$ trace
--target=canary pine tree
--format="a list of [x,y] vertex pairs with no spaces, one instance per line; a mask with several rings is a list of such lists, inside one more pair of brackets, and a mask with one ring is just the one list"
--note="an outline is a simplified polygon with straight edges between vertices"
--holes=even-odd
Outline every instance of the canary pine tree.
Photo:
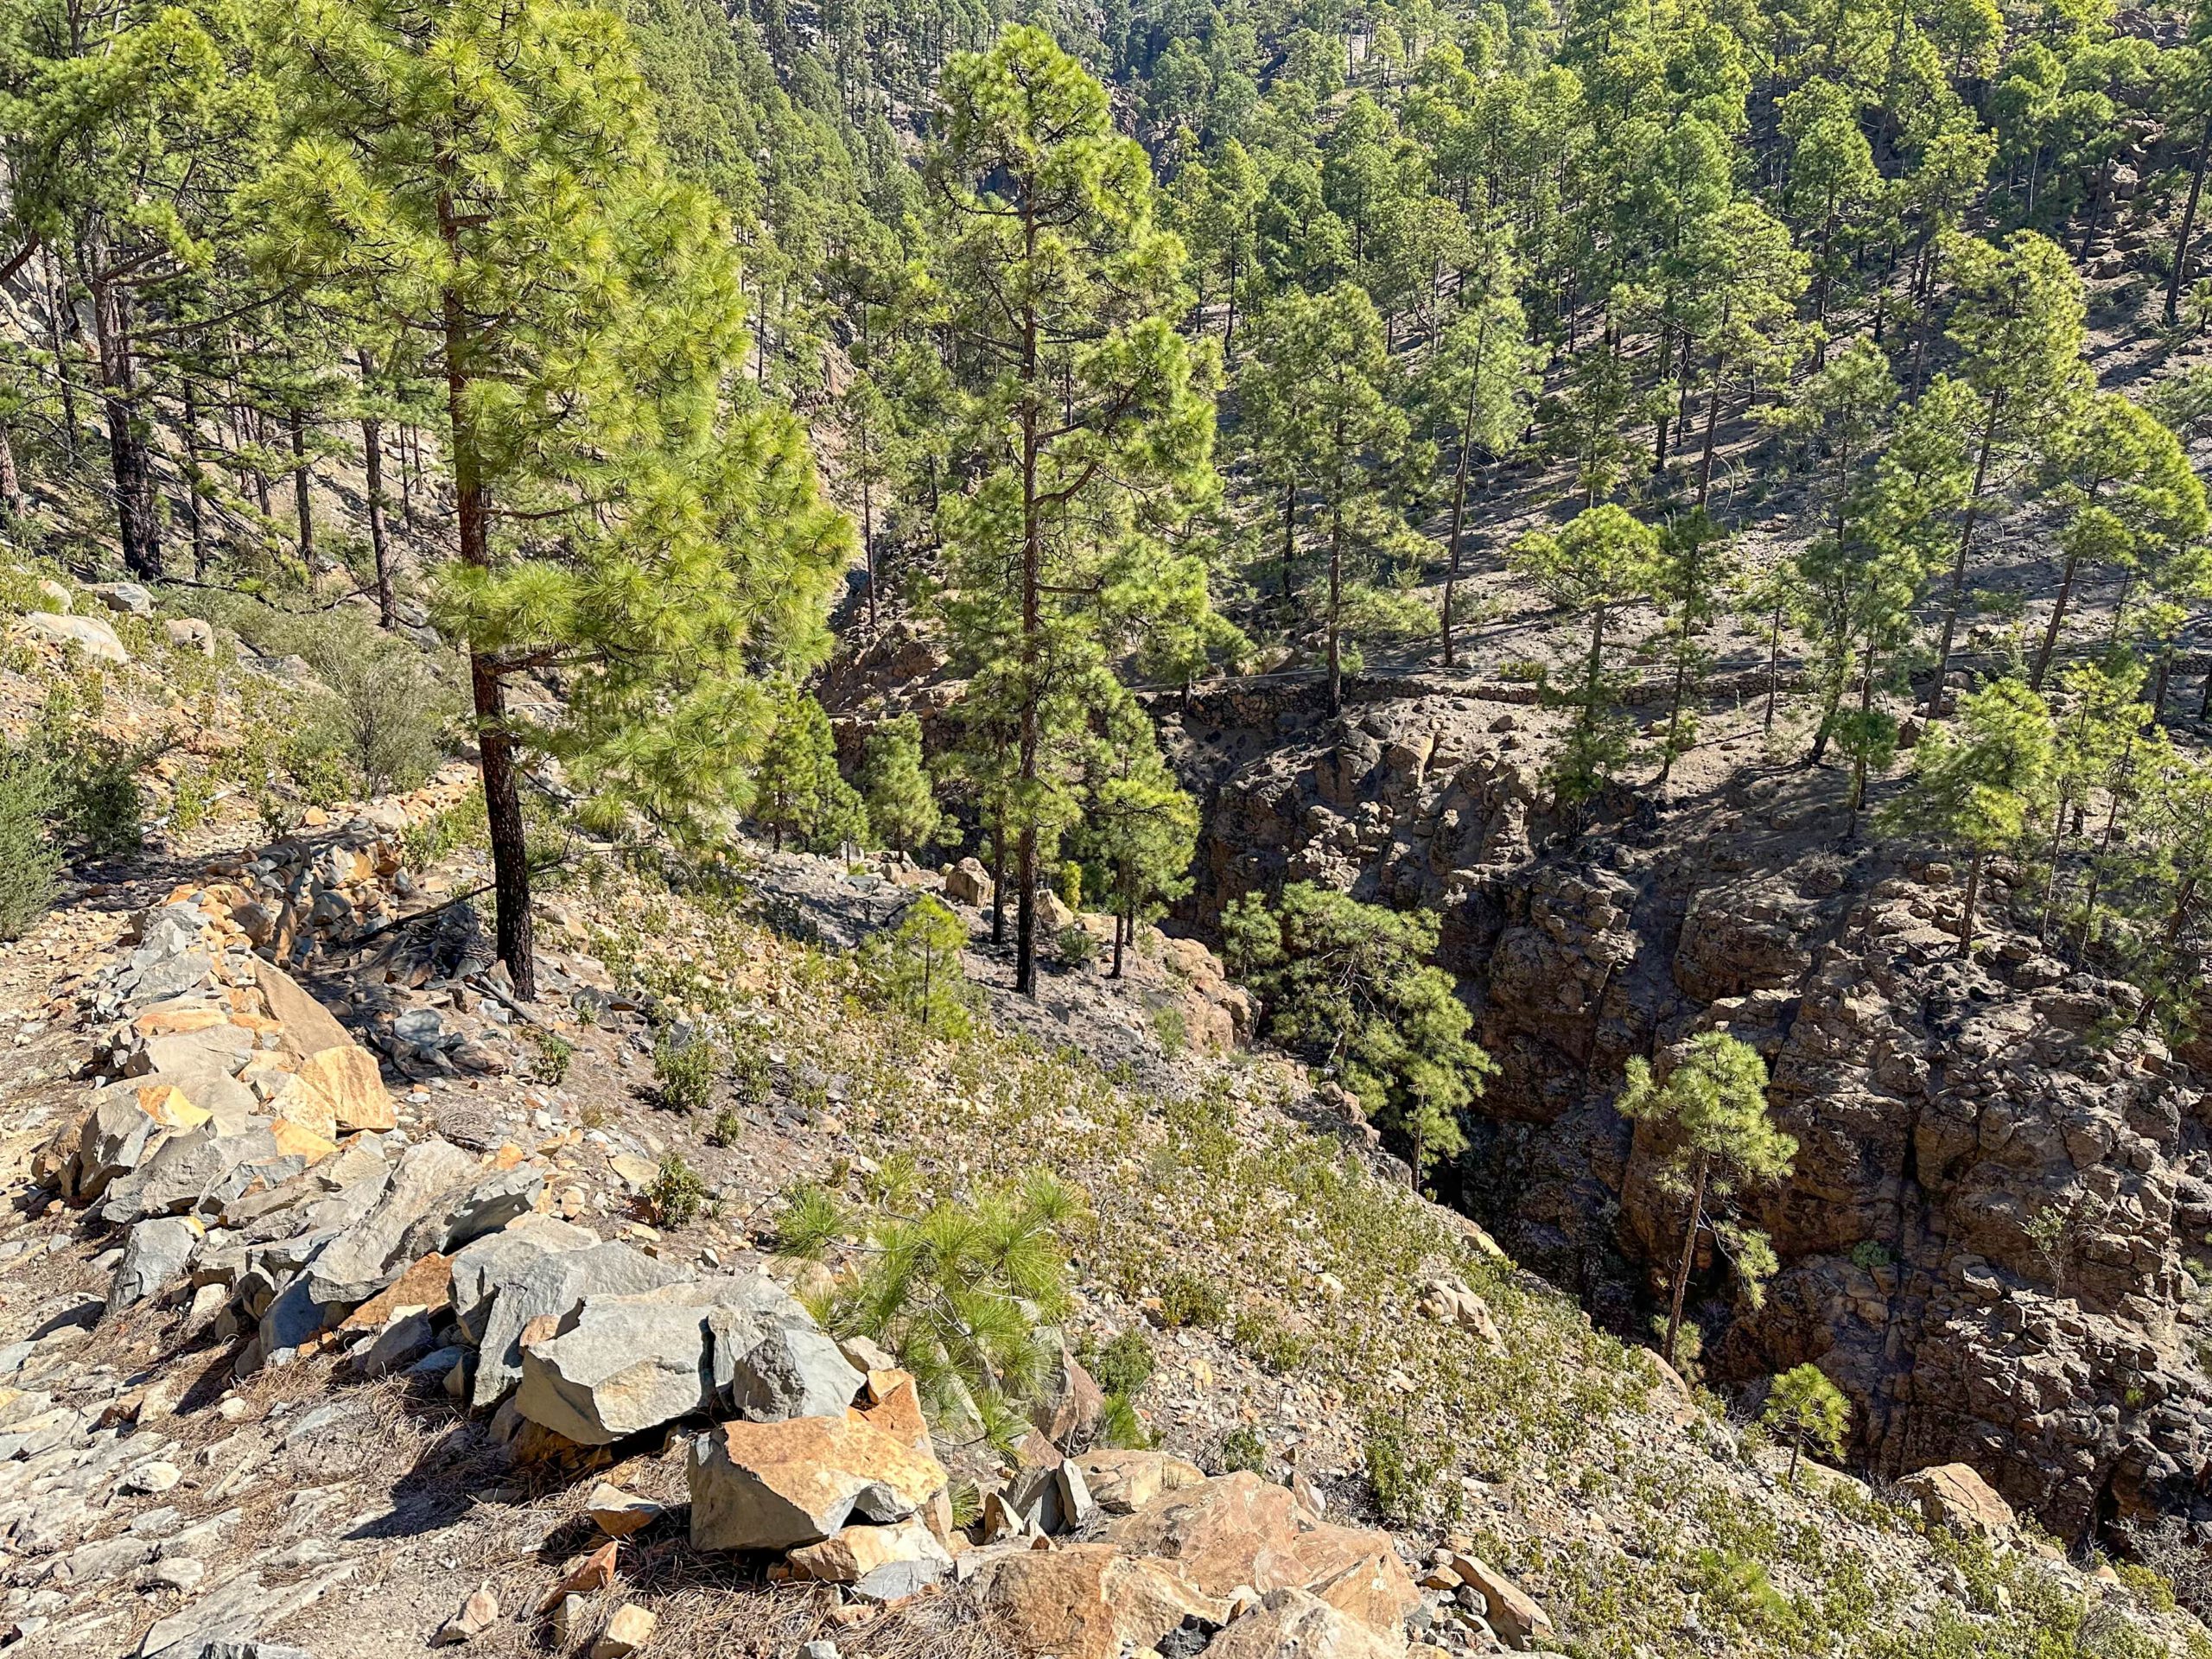
[[[687,833],[708,833],[745,801],[770,710],[759,669],[804,664],[820,652],[828,583],[849,556],[850,526],[822,502],[800,429],[789,416],[730,397],[746,348],[739,276],[727,220],[709,195],[670,177],[623,22],[610,10],[559,0],[467,0],[429,9],[402,0],[302,0],[269,34],[289,143],[257,195],[264,265],[340,321],[388,331],[442,389],[458,557],[440,577],[440,620],[467,648],[494,868],[499,953],[523,997],[535,993],[521,776],[531,749],[556,753],[591,794],[588,816],[606,823],[634,808]],[[510,708],[508,684],[518,674],[563,673],[569,702],[557,727],[535,726]]]
[[1015,988],[1034,994],[1037,881],[1073,808],[1055,751],[1098,705],[1077,689],[1101,669],[1109,648],[1160,623],[1165,607],[1205,602],[1205,582],[1188,580],[1192,555],[1170,540],[1219,488],[1211,461],[1217,348],[1176,332],[1191,303],[1182,242],[1156,222],[1152,168],[1141,148],[1115,131],[1104,90],[1039,29],[1010,29],[988,53],[956,55],[944,70],[943,139],[928,168],[944,219],[947,302],[957,370],[970,396],[963,442],[976,483],[941,513],[954,586],[946,604],[963,664],[992,684],[1014,734],[1012,774],[1001,799],[1016,898]]

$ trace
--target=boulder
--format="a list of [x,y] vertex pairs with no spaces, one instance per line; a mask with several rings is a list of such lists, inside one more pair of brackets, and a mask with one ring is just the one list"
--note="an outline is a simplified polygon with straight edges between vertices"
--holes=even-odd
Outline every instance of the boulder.
[[635,1603],[626,1603],[616,1608],[590,1649],[590,1659],[628,1659],[650,1642],[657,1625],[657,1615]]
[[853,1414],[832,1417],[805,1417],[766,1423],[731,1422],[716,1427],[694,1441],[688,1464],[693,1545],[702,1549],[785,1549],[831,1537],[855,1519],[885,1524],[910,1519],[946,1486],[943,1465]]
[[218,1124],[212,1121],[189,1131],[167,1135],[134,1169],[111,1182],[99,1208],[102,1218],[119,1225],[143,1217],[178,1214],[199,1208],[219,1209],[219,1202],[207,1202],[235,1170],[276,1162],[284,1156],[272,1131],[259,1127],[232,1134],[222,1133]]
[[1215,1627],[1227,1621],[1227,1604],[1203,1591],[1169,1562],[1131,1558],[1109,1544],[1087,1544],[1052,1550],[1018,1549],[982,1564],[973,1581],[978,1605],[1003,1626],[1020,1651],[1058,1655],[1059,1659],[1119,1659],[1120,1655],[1154,1648],[1188,1620]]
[[978,859],[970,856],[960,860],[944,878],[944,893],[946,899],[957,903],[982,907],[990,902],[995,889],[988,872]]
[[733,1361],[729,1394],[735,1409],[752,1420],[764,1421],[801,1417],[836,1415],[847,1410],[868,1378],[847,1362],[835,1340],[818,1330],[785,1324],[772,1328],[745,1354]]
[[1088,1489],[1099,1508],[1111,1515],[1128,1515],[1146,1507],[1162,1494],[1203,1483],[1207,1478],[1196,1465],[1161,1451],[1105,1449],[1089,1452],[1070,1460],[1080,1469]]
[[1029,1413],[1032,1422],[1057,1445],[1065,1447],[1089,1444],[1106,1408],[1104,1393],[1055,1332],[1047,1338],[1053,1357]]
[[154,610],[154,601],[150,592],[140,583],[124,581],[93,584],[89,590],[99,597],[102,603],[113,612],[141,618],[150,618]]
[[36,612],[22,616],[18,626],[25,633],[73,646],[95,660],[118,665],[127,664],[132,658],[108,623],[98,618]]
[[313,1263],[310,1295],[318,1305],[350,1307],[368,1300],[387,1285],[402,1268],[436,1244],[416,1249],[415,1225],[450,1188],[474,1177],[479,1169],[475,1158],[443,1141],[433,1139],[406,1147],[378,1205],[327,1245]]
[[624,1297],[588,1298],[553,1338],[523,1343],[520,1385],[515,1402],[522,1415],[581,1445],[603,1445],[704,1408],[710,1387],[704,1322],[700,1309]]
[[1128,1553],[1173,1560],[1190,1580],[1211,1595],[1225,1596],[1242,1585],[1262,1591],[1306,1583],[1294,1553],[1302,1516],[1291,1492],[1246,1471],[1164,1493],[1141,1509],[1111,1523],[1106,1535]]
[[610,1537],[623,1537],[638,1531],[658,1520],[665,1511],[661,1504],[632,1493],[603,1480],[596,1484],[588,1497],[586,1508],[595,1524]]
[[1503,1357],[1506,1351],[1503,1340],[1486,1301],[1459,1278],[1445,1277],[1431,1280],[1422,1287],[1417,1309],[1425,1317],[1454,1325],[1475,1339],[1484,1351],[1493,1357]]
[[350,1043],[344,1046],[324,1049],[301,1059],[295,1074],[301,1083],[319,1091],[328,1103],[332,1121],[339,1130],[386,1131],[397,1127],[396,1113],[374,1060],[362,1049]]
[[99,1090],[98,1101],[80,1131],[73,1184],[77,1198],[87,1202],[99,1198],[114,1179],[137,1166],[158,1125],[139,1103],[139,1089],[124,1084]]
[[1495,1632],[1509,1648],[1529,1651],[1548,1643],[1554,1632],[1551,1620],[1540,1605],[1508,1577],[1476,1556],[1455,1554],[1450,1564],[1463,1583],[1474,1590],[1484,1600],[1486,1618]]
[[471,1340],[480,1342],[488,1314],[499,1285],[532,1261],[549,1253],[582,1250],[599,1242],[591,1232],[548,1216],[533,1214],[518,1218],[499,1232],[479,1239],[455,1254],[450,1265],[450,1297],[456,1319]]
[[[494,1406],[522,1381],[522,1333],[534,1319],[563,1320],[589,1296],[636,1295],[676,1283],[679,1271],[621,1243],[596,1244],[550,1255],[534,1251],[496,1281],[488,1313],[482,1315],[480,1361],[472,1392],[472,1404],[480,1409]],[[454,1264],[455,1312],[467,1329],[467,1314],[462,1312],[464,1277],[473,1272],[472,1255],[480,1246],[472,1245],[457,1255]]]
[[180,649],[197,652],[212,658],[216,652],[216,638],[213,626],[204,620],[194,618],[171,618],[162,623],[163,634],[171,646]]
[[1269,1592],[1260,1606],[1228,1625],[1205,1650],[1207,1659],[1402,1659],[1408,1649],[1402,1629],[1394,1639],[1348,1616],[1322,1599],[1300,1590],[1287,1588]]
[[887,1602],[915,1594],[950,1575],[954,1564],[950,1555],[922,1521],[913,1520],[887,1526],[848,1526],[831,1538],[791,1551],[788,1560],[795,1577],[847,1586],[858,1599]]
[[145,1300],[182,1276],[202,1236],[201,1229],[188,1217],[166,1217],[141,1221],[130,1229],[107,1297],[107,1310],[111,1313]]
[[283,1052],[300,1060],[327,1051],[353,1046],[349,1033],[320,1001],[275,964],[262,963],[256,966],[255,984],[270,1016],[279,1023],[278,1042]]
[[1928,1467],[1907,1475],[1897,1482],[1899,1491],[1916,1498],[1925,1519],[1961,1534],[2000,1538],[2012,1535],[2017,1522],[2012,1508],[1970,1465],[1956,1463]]
[[922,1453],[934,1455],[933,1442],[919,1399],[916,1381],[909,1372],[895,1369],[872,1369],[867,1371],[867,1403],[854,1408],[863,1419]]

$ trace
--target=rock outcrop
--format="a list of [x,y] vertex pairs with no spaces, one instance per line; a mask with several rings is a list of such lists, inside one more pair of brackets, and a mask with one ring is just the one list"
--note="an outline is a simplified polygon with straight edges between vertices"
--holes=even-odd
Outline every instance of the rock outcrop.
[[1733,766],[1725,787],[1668,808],[1624,798],[1595,802],[1590,835],[1554,820],[1529,741],[1543,712],[1434,694],[1351,709],[1309,745],[1286,747],[1274,726],[1241,729],[1219,698],[1182,721],[1179,761],[1212,796],[1189,920],[1283,880],[1317,880],[1371,900],[1438,908],[1443,963],[1458,974],[1498,1071],[1482,1098],[1477,1146],[1456,1179],[1516,1259],[1585,1294],[1603,1318],[1640,1331],[1680,1245],[1681,1198],[1653,1179],[1663,1144],[1611,1109],[1624,1065],[1707,1027],[1731,1030],[1770,1059],[1772,1108],[1801,1147],[1790,1180],[1745,1196],[1746,1217],[1770,1232],[1783,1267],[1758,1312],[1733,1302],[1726,1263],[1701,1238],[1692,1300],[1715,1379],[1745,1383],[1812,1360],[1852,1397],[1857,1450],[1883,1475],[1960,1462],[2069,1540],[2128,1516],[2196,1509],[2212,1442],[2212,1385],[2197,1355],[2199,1274],[2188,1251],[2212,1231],[2212,1122],[2204,1080],[2133,1022],[2135,993],[2006,929],[2006,871],[1993,873],[1983,949],[1970,964],[1958,955],[1959,874],[1853,829],[1834,775]]

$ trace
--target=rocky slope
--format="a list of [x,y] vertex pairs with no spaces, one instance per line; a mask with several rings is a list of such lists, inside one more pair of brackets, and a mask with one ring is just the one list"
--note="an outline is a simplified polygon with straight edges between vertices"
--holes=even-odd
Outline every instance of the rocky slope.
[[1958,874],[1853,830],[1840,778],[1768,757],[1754,721],[1691,757],[1666,798],[1601,802],[1594,834],[1551,820],[1531,738],[1541,712],[1438,694],[1357,706],[1311,743],[1284,742],[1267,706],[1199,706],[1182,721],[1186,767],[1212,786],[1196,917],[1271,880],[1306,878],[1442,912],[1444,955],[1478,1008],[1478,1035],[1502,1067],[1482,1103],[1487,1133],[1455,1185],[1519,1256],[1586,1294],[1622,1326],[1640,1323],[1680,1239],[1681,1207],[1654,1188],[1649,1135],[1611,1110],[1624,1062],[1716,1026],[1753,1042],[1772,1065],[1771,1105],[1802,1146],[1792,1179],[1752,1200],[1784,1263],[1761,1311],[1735,1309],[1709,1250],[1700,1261],[1712,1375],[1740,1384],[1813,1359],[1853,1397],[1857,1451],[1882,1476],[1961,1460],[2069,1541],[2118,1520],[2196,1510],[2212,1424],[2189,1251],[2207,1235],[2206,1085],[2152,1035],[2129,1028],[2135,994],[2009,927],[2001,871],[1986,949],[1969,964],[1957,953]]

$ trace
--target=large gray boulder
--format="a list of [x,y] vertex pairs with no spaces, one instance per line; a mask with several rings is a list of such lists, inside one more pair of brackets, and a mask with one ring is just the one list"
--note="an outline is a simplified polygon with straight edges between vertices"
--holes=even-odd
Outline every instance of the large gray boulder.
[[564,1319],[590,1295],[633,1295],[678,1282],[682,1274],[624,1243],[606,1243],[569,1252],[532,1255],[494,1282],[489,1313],[482,1314],[479,1362],[471,1402],[478,1408],[494,1406],[522,1381],[522,1332],[535,1319]]
[[103,1090],[99,1101],[80,1130],[74,1185],[75,1196],[88,1201],[98,1199],[115,1179],[136,1167],[144,1155],[149,1140],[162,1128],[138,1103],[137,1087],[124,1084]]
[[867,1378],[846,1361],[835,1339],[817,1330],[784,1324],[771,1330],[733,1365],[729,1395],[736,1411],[758,1422],[841,1414],[850,1405]]
[[264,1127],[226,1135],[213,1120],[194,1129],[168,1135],[137,1167],[110,1183],[100,1207],[102,1219],[120,1225],[141,1217],[183,1214],[201,1207],[202,1200],[238,1168],[276,1161],[282,1155],[274,1135]]
[[447,1193],[479,1178],[480,1167],[474,1156],[441,1140],[431,1139],[405,1149],[378,1205],[332,1242],[315,1260],[309,1295],[319,1306],[355,1306],[376,1294],[423,1250],[410,1252],[412,1229]]
[[140,1222],[130,1230],[108,1295],[107,1308],[111,1313],[147,1299],[184,1274],[202,1235],[192,1221],[183,1217],[165,1217]]
[[588,1298],[554,1338],[524,1344],[517,1407],[523,1416],[582,1445],[603,1445],[707,1408],[710,1388],[702,1309],[645,1297]]
[[503,1229],[466,1245],[454,1255],[451,1266],[451,1291],[453,1315],[471,1341],[481,1343],[492,1306],[501,1284],[518,1274],[529,1263],[547,1254],[584,1250],[599,1243],[595,1234],[550,1217],[531,1213],[518,1217]]

